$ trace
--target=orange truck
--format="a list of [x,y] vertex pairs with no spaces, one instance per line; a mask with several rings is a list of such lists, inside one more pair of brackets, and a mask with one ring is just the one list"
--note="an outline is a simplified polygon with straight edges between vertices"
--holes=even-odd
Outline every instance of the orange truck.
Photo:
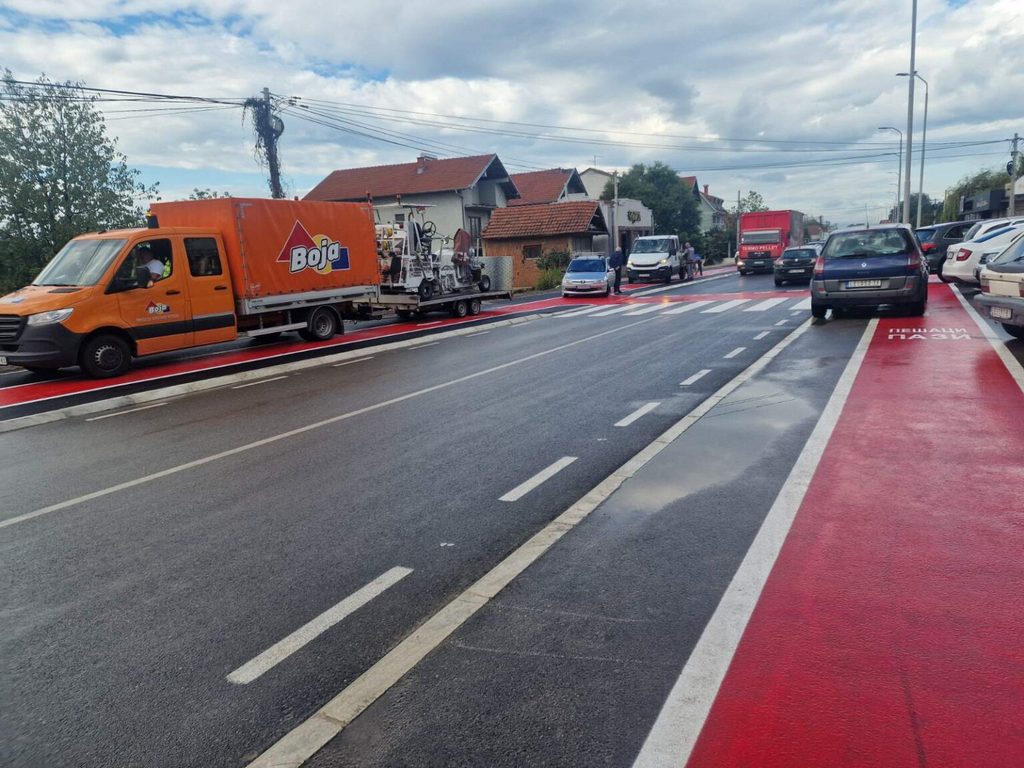
[[91,377],[110,377],[126,372],[134,357],[233,340],[237,337],[297,331],[308,340],[327,340],[342,329],[342,316],[356,305],[372,305],[379,294],[380,275],[372,208],[367,204],[232,198],[153,204],[146,228],[89,233],[72,239],[47,265],[32,284],[0,298],[0,362],[38,371],[78,365]]

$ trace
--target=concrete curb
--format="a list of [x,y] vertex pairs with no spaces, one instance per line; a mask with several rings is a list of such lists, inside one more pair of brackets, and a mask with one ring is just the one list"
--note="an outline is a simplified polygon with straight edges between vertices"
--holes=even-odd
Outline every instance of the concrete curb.
[[366,356],[377,351],[392,351],[422,344],[425,339],[437,340],[473,334],[484,328],[513,326],[545,317],[556,312],[539,312],[533,314],[493,321],[426,335],[420,335],[398,341],[365,346],[355,350],[348,350],[325,356],[274,365],[254,370],[222,375],[208,379],[149,390],[11,419],[0,423],[0,434],[74,417],[94,414],[127,406],[141,405],[167,398],[171,398],[219,388],[231,384],[256,380],[279,374],[329,365],[342,361]]

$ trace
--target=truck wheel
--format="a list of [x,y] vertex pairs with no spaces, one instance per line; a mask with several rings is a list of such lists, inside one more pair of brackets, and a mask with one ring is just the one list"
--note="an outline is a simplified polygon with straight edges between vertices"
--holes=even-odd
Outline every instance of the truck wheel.
[[479,315],[481,311],[481,300],[477,298],[469,300],[469,314],[473,316]]
[[1024,340],[1024,326],[1017,326],[1006,323],[1001,323],[1001,325],[1005,331],[1013,337],[1020,340]]
[[486,292],[490,291],[491,287],[491,279],[489,275],[483,275],[479,281],[478,286],[481,292]]
[[80,364],[84,372],[89,376],[95,378],[107,378],[120,375],[127,371],[131,363],[131,351],[127,343],[118,336],[107,334],[100,334],[88,340],[83,346],[80,353]]
[[464,300],[457,300],[450,305],[450,310],[453,317],[458,318],[463,318],[467,316],[469,309],[467,302]]
[[774,278],[774,284],[777,288],[778,287],[782,286],[784,283],[784,281],[778,278]]
[[404,319],[410,319],[414,314],[412,310],[406,309],[397,309],[396,314],[399,318]]
[[330,309],[326,307],[318,307],[310,314],[307,323],[307,328],[299,331],[300,336],[304,339],[310,341],[322,341],[330,339],[336,335],[338,328],[338,319],[336,314]]
[[431,299],[434,293],[434,286],[432,282],[428,280],[423,280],[418,286],[417,291],[419,298],[424,301]]

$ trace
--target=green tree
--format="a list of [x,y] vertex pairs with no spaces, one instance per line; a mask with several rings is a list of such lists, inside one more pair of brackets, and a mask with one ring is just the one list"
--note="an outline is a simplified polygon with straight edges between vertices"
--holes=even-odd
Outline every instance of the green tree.
[[[960,198],[992,189],[1002,188],[1009,184],[1010,177],[1005,169],[982,169],[975,173],[964,177],[955,185],[947,191],[940,218],[942,222],[954,221],[958,219]],[[1022,174],[1019,170],[1018,177]]]
[[739,212],[752,212],[765,211],[769,210],[761,194],[751,189],[746,196],[741,199],[739,207]]
[[[659,161],[649,165],[635,164],[619,179],[618,192],[620,198],[638,199],[653,212],[656,234],[676,234],[681,238],[698,237],[700,225],[698,204],[691,191],[685,186],[677,173],[667,165]],[[610,180],[601,194],[602,200],[611,200],[614,196],[614,185]]]
[[0,293],[28,283],[54,253],[76,234],[100,229],[142,225],[145,215],[140,203],[157,195],[157,185],[147,187],[138,181],[139,171],[128,167],[125,156],[116,150],[116,140],[107,134],[104,120],[94,103],[96,97],[88,95],[75,83],[53,83],[43,76],[31,86],[17,83],[9,70],[5,70],[0,88]]
[[222,198],[229,198],[232,196],[227,192],[220,192],[207,188],[194,188],[192,192],[189,195],[189,200],[202,200]]

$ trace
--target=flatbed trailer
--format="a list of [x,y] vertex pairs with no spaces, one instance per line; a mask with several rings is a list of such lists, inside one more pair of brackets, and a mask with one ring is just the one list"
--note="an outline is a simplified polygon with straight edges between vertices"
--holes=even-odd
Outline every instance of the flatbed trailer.
[[392,310],[400,317],[405,319],[435,311],[447,311],[455,318],[479,315],[482,309],[482,302],[487,300],[512,299],[512,293],[508,291],[478,291],[469,290],[444,295],[425,300],[414,294],[378,293],[364,301],[353,301],[353,307],[359,317],[381,317],[385,311]]

